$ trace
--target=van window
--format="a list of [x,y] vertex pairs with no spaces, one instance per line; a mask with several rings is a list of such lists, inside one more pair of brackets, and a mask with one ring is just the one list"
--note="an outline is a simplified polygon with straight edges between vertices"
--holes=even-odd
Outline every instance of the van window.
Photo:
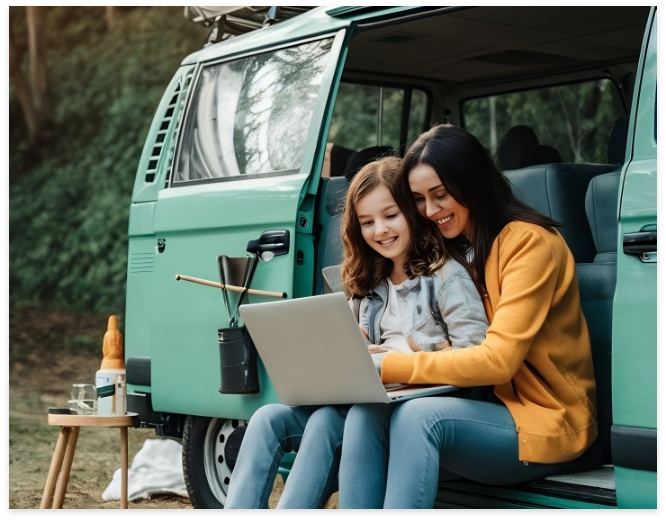
[[607,163],[607,150],[609,135],[616,120],[625,113],[615,85],[610,79],[597,80],[537,89],[474,99],[463,102],[461,108],[465,128],[477,137],[496,160],[502,140],[509,130],[515,126],[526,125],[534,131],[540,144],[556,148],[564,162],[585,163]]
[[[346,83],[341,83],[338,91],[327,141],[352,150],[358,150],[375,146],[387,146],[397,149],[403,144],[408,147],[423,131],[427,101],[426,94],[421,90]],[[403,107],[405,96],[409,96],[409,116],[407,121],[405,138],[401,139]]]
[[333,40],[329,38],[292,47],[207,66],[202,69],[189,107],[172,180],[176,183],[298,169],[301,164],[306,138],[330,49]]

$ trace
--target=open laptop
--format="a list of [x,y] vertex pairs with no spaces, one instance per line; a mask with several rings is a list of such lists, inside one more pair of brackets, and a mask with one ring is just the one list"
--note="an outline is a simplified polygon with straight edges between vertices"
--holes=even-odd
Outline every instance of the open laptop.
[[241,305],[240,314],[252,338],[258,352],[267,370],[281,403],[292,406],[361,403],[385,403],[447,392],[458,389],[449,385],[426,386],[390,385],[385,387],[379,376],[367,347],[368,343],[358,325],[343,292],[283,301]]

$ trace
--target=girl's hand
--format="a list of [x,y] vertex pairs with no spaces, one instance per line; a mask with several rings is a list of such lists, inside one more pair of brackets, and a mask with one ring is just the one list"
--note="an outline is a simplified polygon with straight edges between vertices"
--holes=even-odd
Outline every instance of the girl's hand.
[[363,327],[359,325],[360,328],[362,333],[365,337],[367,339],[369,339],[369,336],[367,332]]
[[388,351],[388,350],[383,347],[378,345],[370,344],[368,347],[369,351],[371,354],[384,353]]

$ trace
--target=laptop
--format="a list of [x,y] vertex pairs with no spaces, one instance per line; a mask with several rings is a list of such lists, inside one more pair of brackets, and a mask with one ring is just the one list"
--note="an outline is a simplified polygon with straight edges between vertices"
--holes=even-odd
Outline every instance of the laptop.
[[458,389],[450,385],[413,386],[409,385],[383,385],[368,349],[368,340],[364,337],[343,292],[327,294],[282,301],[240,305],[240,313],[268,373],[281,403],[292,406],[364,403],[390,403],[418,397],[439,394]]

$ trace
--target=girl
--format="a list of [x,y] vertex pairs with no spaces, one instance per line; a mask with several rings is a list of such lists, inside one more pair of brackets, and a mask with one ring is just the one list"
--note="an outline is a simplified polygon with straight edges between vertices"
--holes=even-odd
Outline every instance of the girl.
[[[401,160],[388,156],[366,166],[353,179],[348,190],[342,228],[342,236],[345,248],[342,273],[344,287],[361,326],[371,342],[370,348],[378,368],[386,353],[449,350],[476,344],[482,341],[488,324],[480,296],[468,272],[458,263],[446,256],[442,240],[435,227],[429,222],[417,227],[419,216],[409,203],[409,197],[396,189]],[[228,492],[226,508],[265,508],[272,488],[278,466],[285,452],[295,450],[298,454],[277,508],[311,508],[323,506],[334,489],[339,466],[340,497],[339,504],[341,508],[362,498],[376,499],[375,489],[386,487],[387,452],[386,432],[392,406],[383,404],[360,404],[352,406],[294,407],[273,404],[259,408],[250,422],[240,450]],[[375,454],[377,465],[348,472],[359,459],[368,456],[358,452],[367,436],[376,441]]]
[[483,294],[490,325],[483,343],[463,350],[385,354],[380,371],[384,383],[451,384],[459,387],[493,386],[483,401],[447,396],[413,399],[398,406],[392,416],[390,430],[390,458],[384,508],[432,508],[439,479],[470,479],[484,484],[505,485],[538,479],[550,475],[582,471],[602,465],[602,450],[594,442],[597,436],[594,378],[589,335],[580,304],[574,260],[568,247],[554,227],[559,224],[518,201],[491,158],[477,139],[462,128],[441,124],[422,135],[405,155],[401,173],[402,192],[411,195],[420,215],[437,225],[450,253],[463,262],[467,253],[473,252],[472,268]]

